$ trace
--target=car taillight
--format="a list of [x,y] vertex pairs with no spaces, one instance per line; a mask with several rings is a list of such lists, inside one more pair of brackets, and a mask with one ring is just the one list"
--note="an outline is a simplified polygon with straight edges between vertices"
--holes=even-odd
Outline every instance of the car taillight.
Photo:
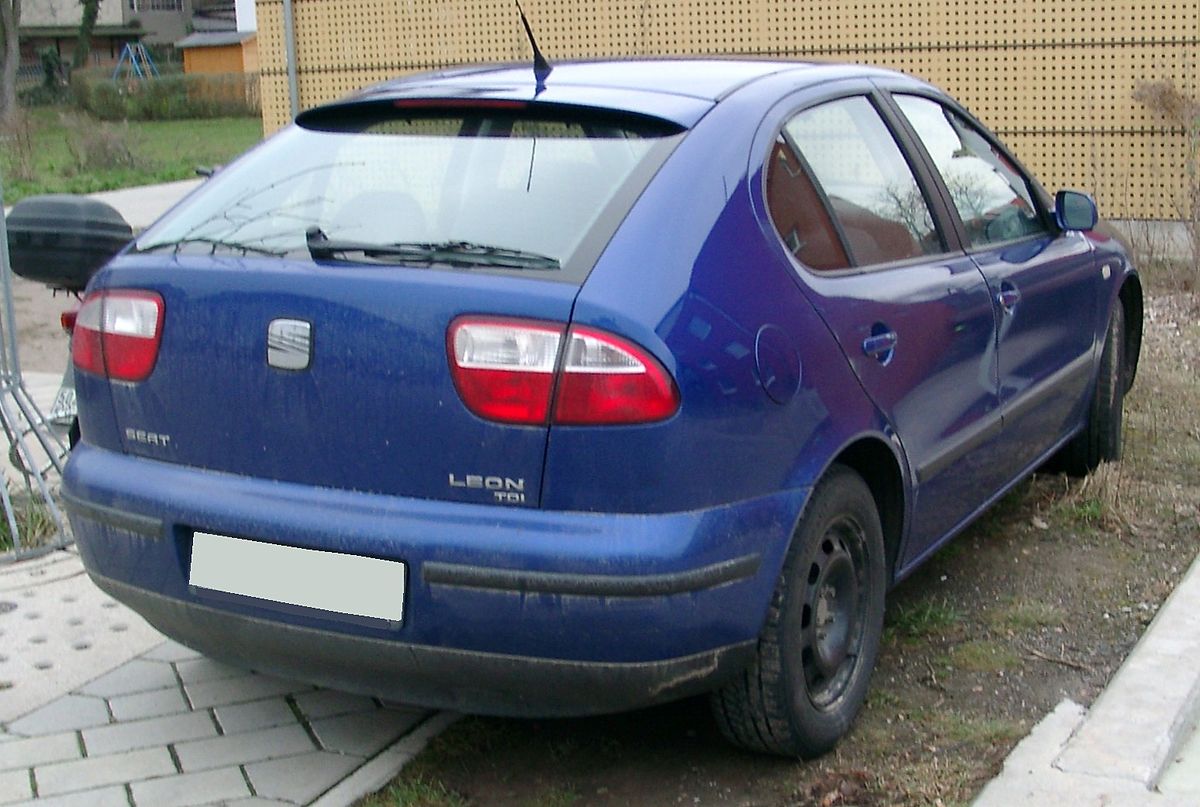
[[157,293],[137,290],[106,290],[88,294],[77,314],[72,341],[72,358],[76,368],[117,381],[137,382],[148,378],[155,365],[160,345],[164,310],[163,300]]
[[679,395],[672,378],[654,357],[631,342],[593,328],[575,326],[568,330],[561,324],[524,320],[463,316],[452,323],[446,337],[453,381],[464,403],[475,414],[488,420],[525,425],[543,425],[550,421],[566,425],[605,425],[647,423],[671,417],[679,407]]
[[74,308],[63,311],[60,315],[60,325],[63,331],[69,335],[73,332],[78,312],[78,308]]
[[679,400],[675,384],[667,372],[653,356],[628,341],[595,329],[575,326],[570,329],[553,414],[554,423],[577,425],[628,424],[651,422],[671,417],[678,408]]
[[453,322],[448,332],[448,348],[453,379],[463,401],[472,412],[485,419],[508,423],[529,425],[544,424],[548,418],[558,353],[564,328],[557,324],[486,318],[461,318]]

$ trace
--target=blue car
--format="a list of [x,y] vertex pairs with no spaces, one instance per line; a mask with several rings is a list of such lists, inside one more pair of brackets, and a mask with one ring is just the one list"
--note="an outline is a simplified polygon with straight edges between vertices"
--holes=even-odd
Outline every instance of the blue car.
[[95,583],[177,640],[231,664],[415,704],[496,715],[563,716],[618,711],[709,691],[717,724],[736,745],[807,758],[831,750],[859,712],[877,656],[887,591],[1022,479],[1049,461],[1075,474],[1120,457],[1122,401],[1135,376],[1142,328],[1142,288],[1128,254],[1083,193],[1049,195],[993,135],[943,92],[902,74],[862,67],[741,60],[561,63],[547,76],[520,65],[453,69],[389,82],[299,115],[294,124],[219,172],[95,275],[78,316],[72,347],[82,437],[65,472],[64,492],[82,558]]

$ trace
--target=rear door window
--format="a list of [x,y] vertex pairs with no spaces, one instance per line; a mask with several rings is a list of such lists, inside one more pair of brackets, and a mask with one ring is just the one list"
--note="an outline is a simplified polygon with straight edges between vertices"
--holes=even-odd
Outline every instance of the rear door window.
[[895,100],[922,142],[942,177],[972,246],[981,247],[1047,232],[1048,228],[1038,209],[1030,184],[1009,158],[960,115],[931,99],[910,95],[895,95]]
[[936,227],[929,204],[897,142],[870,101],[861,95],[824,103],[800,112],[786,123],[771,158],[767,180],[768,203],[780,235],[799,260],[814,269],[823,270],[896,262],[944,252],[944,243]]

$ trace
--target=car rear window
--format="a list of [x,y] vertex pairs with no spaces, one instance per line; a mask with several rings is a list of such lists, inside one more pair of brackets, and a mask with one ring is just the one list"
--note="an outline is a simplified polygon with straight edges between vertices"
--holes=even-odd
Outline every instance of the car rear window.
[[[270,255],[377,264],[421,264],[442,268],[524,273],[581,282],[592,261],[577,259],[579,253],[599,253],[583,246],[609,235],[680,135],[679,126],[652,119],[591,111],[505,104],[467,109],[373,103],[317,110],[299,117],[296,124],[213,178],[203,189],[137,241],[137,249]],[[415,247],[440,247],[423,255]]]

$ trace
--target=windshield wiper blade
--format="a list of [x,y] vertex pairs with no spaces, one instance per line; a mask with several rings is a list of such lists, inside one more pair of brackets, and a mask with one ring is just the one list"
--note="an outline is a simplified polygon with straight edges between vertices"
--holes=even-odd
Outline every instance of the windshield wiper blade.
[[188,245],[202,245],[210,247],[209,254],[216,254],[218,249],[230,250],[239,252],[243,255],[254,254],[281,257],[286,254],[284,251],[255,246],[233,241],[203,237],[190,237],[181,239],[152,244],[143,247],[135,245],[135,252],[152,252],[170,248],[175,255]]
[[368,259],[387,260],[427,265],[442,262],[450,265],[546,270],[557,270],[562,267],[558,259],[533,252],[461,241],[450,241],[437,243],[403,242],[381,244],[340,239],[330,239],[317,227],[306,230],[306,244],[313,260],[331,260],[350,254],[358,254]]

